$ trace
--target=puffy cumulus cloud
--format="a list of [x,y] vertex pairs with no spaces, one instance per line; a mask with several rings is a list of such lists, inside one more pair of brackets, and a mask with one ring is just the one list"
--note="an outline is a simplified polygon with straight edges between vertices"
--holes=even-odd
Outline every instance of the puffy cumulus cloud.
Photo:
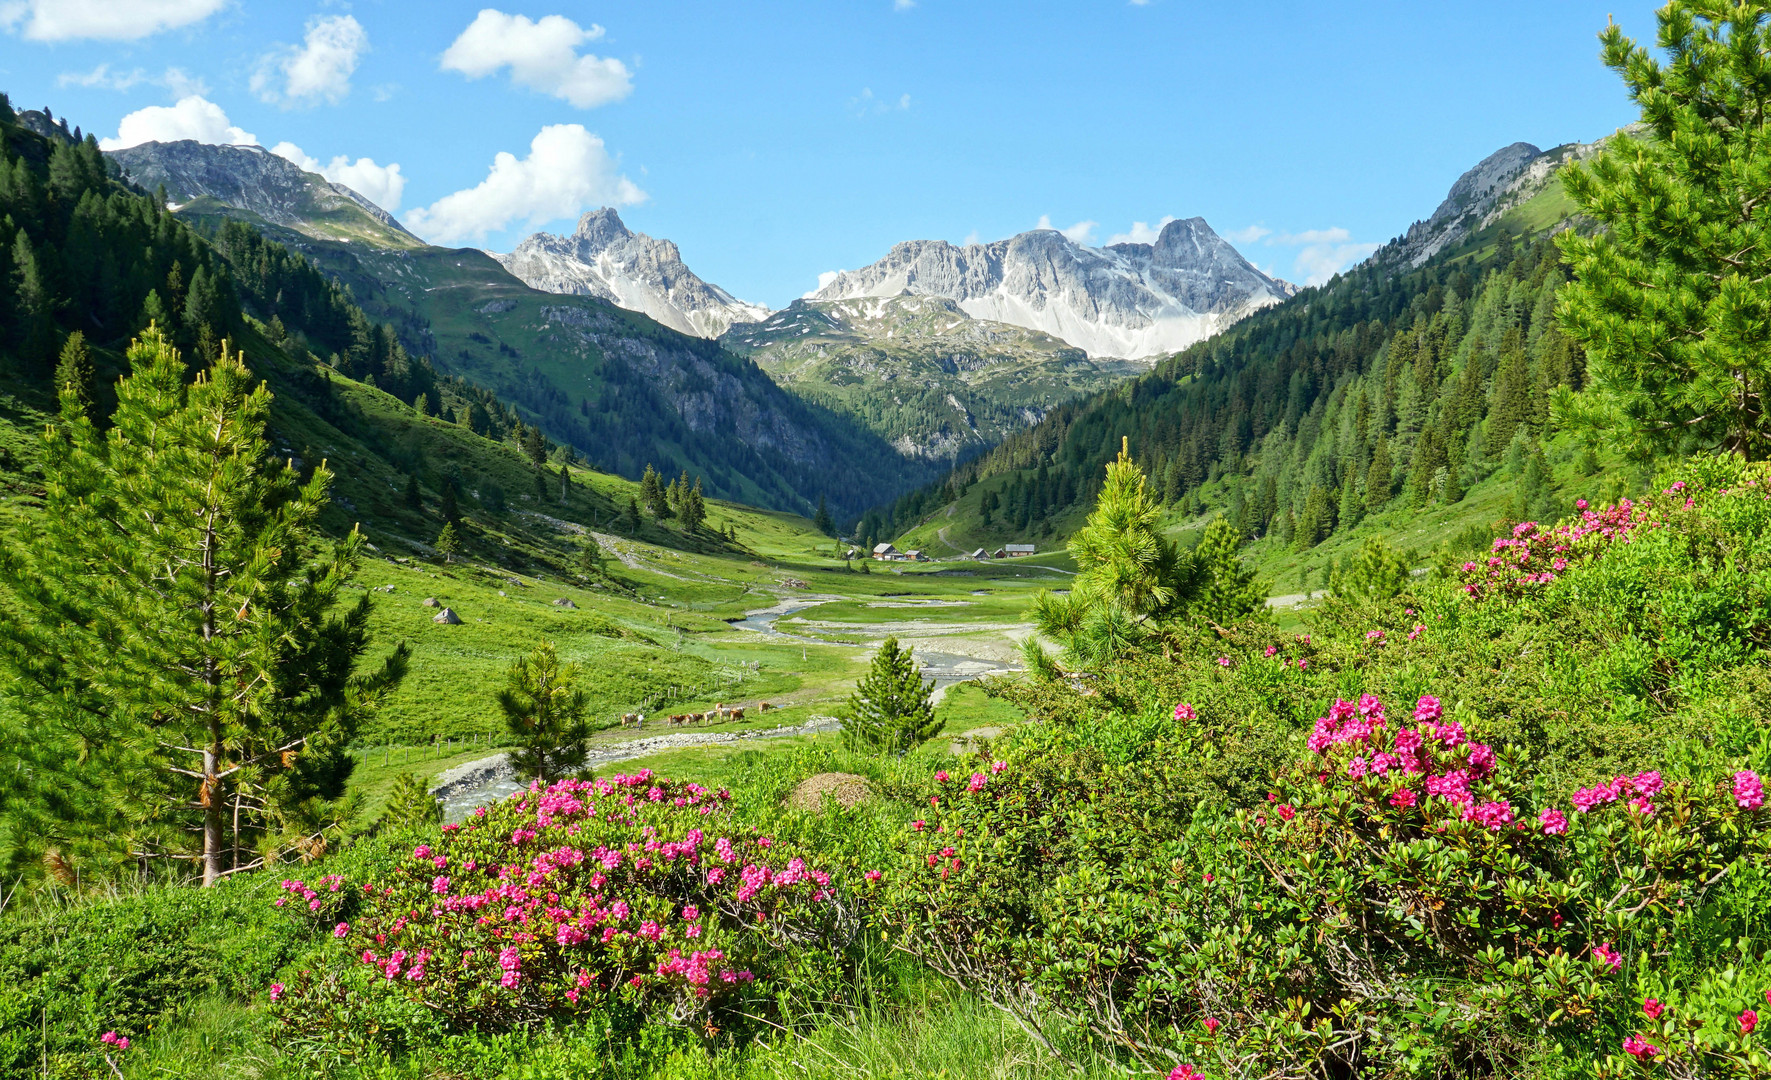
[[131,113],[121,119],[117,137],[100,139],[101,150],[118,150],[148,142],[166,142],[191,139],[202,143],[255,145],[258,137],[232,124],[221,107],[201,96],[193,94],[182,98],[171,106],[150,106]]
[[[1363,260],[1379,248],[1381,244],[1356,241],[1347,229],[1340,227],[1276,233],[1260,225],[1253,225],[1226,235],[1232,242],[1241,245],[1251,245],[1257,242],[1269,247],[1276,246],[1296,248],[1290,276],[1304,286],[1323,285],[1341,272]],[[1273,271],[1263,270],[1271,276]]]
[[1159,237],[1162,228],[1177,218],[1171,215],[1165,215],[1153,226],[1143,221],[1134,221],[1129,231],[1112,235],[1106,241],[1107,246],[1124,243],[1154,244]]
[[337,155],[324,165],[292,143],[284,141],[271,148],[272,152],[290,161],[306,171],[320,174],[329,180],[347,186],[389,212],[397,213],[406,183],[399,164],[378,165],[372,158],[362,157],[353,162],[344,155]]
[[474,188],[458,191],[407,214],[404,222],[415,232],[437,244],[456,244],[479,239],[519,221],[533,228],[550,221],[577,217],[587,207],[597,205],[625,206],[643,202],[648,196],[618,171],[602,140],[577,123],[544,126],[531,142],[529,156],[519,159],[509,152],[498,153],[486,179]]
[[251,78],[251,88],[265,101],[287,107],[313,104],[323,100],[335,104],[344,100],[351,88],[350,80],[370,46],[367,31],[350,15],[333,15],[309,20],[302,45],[284,47],[265,57]]
[[133,40],[200,21],[222,8],[228,0],[20,0],[0,0],[0,26],[31,40],[49,42],[89,39],[114,40]]
[[1064,228],[1060,228],[1054,225],[1048,215],[1041,215],[1035,226],[1035,230],[1057,230],[1072,242],[1082,245],[1089,245],[1099,223],[1092,220],[1084,220]]
[[819,273],[816,287],[802,295],[801,299],[809,299],[833,283],[844,271],[825,271]]
[[632,91],[631,74],[619,60],[577,53],[580,46],[604,37],[604,28],[594,24],[586,28],[561,15],[547,15],[537,21],[487,8],[460,34],[441,57],[441,68],[476,80],[508,66],[513,83],[562,99],[579,108],[590,108],[624,99]]

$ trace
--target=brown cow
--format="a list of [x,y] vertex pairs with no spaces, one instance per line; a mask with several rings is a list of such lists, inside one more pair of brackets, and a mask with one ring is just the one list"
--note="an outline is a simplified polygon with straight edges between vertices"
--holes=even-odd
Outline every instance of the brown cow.
[[741,707],[737,707],[730,711],[731,720],[740,721],[744,720],[745,709]]
[[771,711],[775,707],[770,703],[765,701],[758,704],[758,711],[764,713]]

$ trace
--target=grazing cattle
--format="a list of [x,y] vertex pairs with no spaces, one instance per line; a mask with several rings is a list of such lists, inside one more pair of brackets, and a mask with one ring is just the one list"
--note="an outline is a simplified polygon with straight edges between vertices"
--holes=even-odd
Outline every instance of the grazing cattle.
[[770,702],[760,702],[758,706],[758,712],[765,713],[771,711],[774,707]]
[[631,724],[637,725],[638,721],[636,714],[629,713],[622,716],[620,720],[620,726],[624,728]]
[[742,721],[744,718],[745,710],[741,707],[730,709],[730,718],[735,721]]

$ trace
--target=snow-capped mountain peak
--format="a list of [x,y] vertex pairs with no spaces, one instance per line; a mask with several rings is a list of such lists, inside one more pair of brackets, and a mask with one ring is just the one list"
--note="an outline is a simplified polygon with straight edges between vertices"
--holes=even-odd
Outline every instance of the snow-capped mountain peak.
[[996,242],[958,246],[942,241],[911,241],[895,245],[883,259],[859,270],[840,272],[811,297],[819,301],[909,294],[947,297],[971,316],[1043,331],[1084,350],[1092,357],[1145,358],[1174,352],[1216,333],[1251,312],[1282,301],[1296,290],[1258,271],[1199,217],[1168,222],[1154,244],[1124,243],[1098,249],[1079,244],[1053,229],[1039,229]]
[[699,278],[684,264],[676,244],[629,230],[614,209],[606,207],[584,214],[570,237],[538,232],[525,239],[509,254],[489,253],[528,286],[545,292],[596,296],[627,309],[641,312],[662,324],[691,335],[715,339],[734,324],[759,321],[771,313],[767,307],[739,300],[723,289]]

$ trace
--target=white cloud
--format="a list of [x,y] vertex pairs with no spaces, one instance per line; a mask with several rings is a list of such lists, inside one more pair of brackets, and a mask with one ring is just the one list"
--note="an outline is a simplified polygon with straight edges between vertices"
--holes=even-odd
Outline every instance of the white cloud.
[[1359,262],[1377,250],[1381,244],[1350,242],[1341,244],[1331,243],[1309,244],[1300,250],[1294,262],[1293,274],[1303,285],[1312,286],[1326,283],[1338,273]]
[[[1350,232],[1342,227],[1275,233],[1261,225],[1253,225],[1226,235],[1234,244],[1247,245],[1258,241],[1269,247],[1277,245],[1297,248],[1291,273],[1292,279],[1306,286],[1322,285],[1337,274],[1366,258],[1381,245],[1375,243],[1354,241]],[[1263,269],[1264,274],[1274,275],[1272,270]]]
[[353,163],[344,155],[338,155],[324,165],[292,143],[284,141],[271,148],[271,152],[290,161],[306,171],[318,173],[329,180],[349,187],[391,213],[398,211],[407,178],[401,174],[401,167],[397,162],[382,166],[369,157],[360,157]]
[[1106,247],[1122,243],[1154,244],[1159,237],[1163,227],[1177,219],[1171,215],[1166,215],[1153,226],[1141,221],[1134,221],[1129,232],[1111,235],[1106,242]]
[[173,106],[150,106],[131,113],[121,119],[117,137],[100,140],[100,147],[105,150],[115,150],[153,141],[165,142],[190,139],[205,143],[252,145],[257,143],[257,137],[232,124],[219,106],[198,95],[193,94],[182,98]]
[[264,101],[288,107],[313,104],[321,100],[336,104],[344,100],[351,88],[350,81],[369,45],[367,31],[350,15],[335,15],[309,20],[302,45],[281,48],[263,59],[251,79],[251,88]]
[[1073,242],[1082,245],[1090,245],[1093,235],[1099,223],[1091,220],[1080,221],[1066,228],[1059,228],[1052,223],[1048,215],[1041,215],[1035,226],[1035,230],[1057,230]]
[[835,281],[843,271],[826,271],[819,273],[817,286],[801,296],[802,300],[811,298]]
[[877,98],[872,89],[865,86],[858,96],[849,99],[848,105],[857,117],[907,110],[911,107],[911,95],[907,93],[902,94],[895,103],[885,99]]
[[1275,236],[1269,243],[1293,246],[1300,245],[1337,244],[1349,242],[1351,238],[1350,231],[1340,227],[1307,230],[1297,233],[1282,233]]
[[977,229],[972,229],[961,242],[961,246],[974,246],[982,243],[981,235]]
[[19,34],[29,40],[50,42],[85,39],[132,40],[199,21],[221,9],[226,0],[85,0],[4,0],[0,5],[0,27]]
[[168,68],[160,76],[151,76],[142,67],[126,71],[113,71],[108,63],[101,63],[89,72],[64,72],[57,76],[56,82],[58,87],[75,86],[91,89],[104,89],[126,91],[144,83],[167,88],[176,99],[194,95],[202,96],[208,93],[208,86],[202,79],[191,77],[180,68]]
[[590,108],[624,99],[632,91],[631,74],[619,60],[576,53],[579,46],[603,38],[604,29],[594,23],[587,29],[561,15],[548,15],[537,21],[487,8],[482,11],[441,56],[441,68],[477,79],[509,66],[512,82],[564,100],[579,108]]
[[147,72],[139,67],[127,72],[112,71],[108,63],[100,63],[92,71],[84,73],[64,72],[57,76],[56,83],[57,87],[78,86],[84,88],[108,89],[126,91],[148,80]]
[[916,0],[894,0],[893,5],[893,10],[899,12],[908,11],[916,6]]
[[454,192],[426,208],[410,210],[405,220],[412,230],[438,244],[449,244],[481,239],[520,220],[532,228],[550,221],[575,217],[592,205],[633,205],[644,201],[648,196],[618,171],[602,140],[577,123],[544,126],[531,142],[529,156],[520,160],[508,152],[498,152],[487,178],[474,188]]

